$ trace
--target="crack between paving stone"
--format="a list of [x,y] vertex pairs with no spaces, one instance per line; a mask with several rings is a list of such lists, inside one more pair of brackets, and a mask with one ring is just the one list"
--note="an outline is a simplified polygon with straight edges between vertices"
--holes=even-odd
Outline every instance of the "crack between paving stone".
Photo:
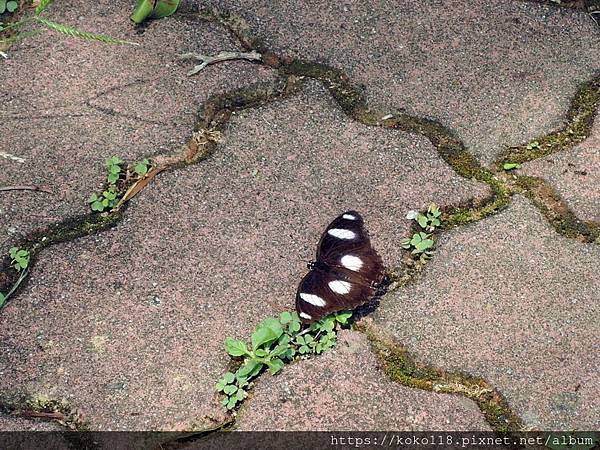
[[[585,226],[565,204],[554,199],[559,198],[543,180],[520,177],[515,184],[516,190],[502,179],[502,173],[498,173],[481,166],[467,150],[461,140],[449,129],[437,121],[403,114],[390,115],[369,108],[364,98],[342,71],[325,65],[280,57],[267,49],[253,36],[247,23],[240,17],[228,13],[214,10],[198,14],[201,18],[222,24],[237,37],[242,46],[248,50],[255,50],[262,54],[264,64],[278,71],[280,75],[274,82],[258,83],[220,95],[211,96],[200,108],[198,121],[192,136],[179,153],[154,156],[153,161],[160,170],[175,170],[203,160],[213,152],[217,141],[206,137],[208,132],[220,133],[225,127],[234,111],[260,106],[297,92],[303,77],[320,80],[337,103],[348,116],[366,125],[395,129],[422,135],[430,140],[443,160],[460,176],[487,184],[492,190],[492,194],[476,204],[447,207],[446,212],[448,228],[480,220],[496,213],[508,205],[514,192],[526,192],[551,223],[562,223],[554,229],[568,237],[580,237],[580,232],[572,232]],[[93,213],[73,218],[69,218],[30,235],[20,242],[20,247],[28,249],[31,254],[30,267],[34,266],[37,255],[45,248],[56,243],[69,241],[111,228],[122,219],[127,205],[123,204],[121,208],[110,213]],[[5,256],[0,274],[0,291],[5,291],[17,276],[7,275],[10,261]],[[520,424],[520,420],[505,405],[507,413],[511,418],[508,423]],[[598,101],[596,97],[594,111],[583,119],[586,124],[596,113]],[[588,84],[596,89],[599,82],[597,78]],[[597,225],[594,229],[587,235],[592,236],[599,231]],[[480,378],[476,383],[488,383]],[[408,280],[412,279],[414,274],[408,274]],[[429,368],[435,372],[441,369]],[[582,117],[574,113],[572,117]],[[568,216],[569,220],[559,220]],[[99,109],[90,103],[91,108]]]

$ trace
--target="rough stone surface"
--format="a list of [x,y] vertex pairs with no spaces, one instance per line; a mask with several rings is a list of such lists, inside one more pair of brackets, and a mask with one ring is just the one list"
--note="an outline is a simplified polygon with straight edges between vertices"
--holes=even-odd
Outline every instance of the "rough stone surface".
[[600,223],[600,168],[600,120],[596,120],[591,136],[572,150],[551,155],[525,164],[520,172],[524,174],[544,178],[553,186],[581,219]]
[[136,34],[122,6],[113,2],[78,2],[50,5],[47,14],[53,20],[96,33],[102,33],[136,42],[139,46],[117,46],[66,37],[50,32],[23,41],[9,51],[9,59],[1,61],[3,82],[0,86],[1,121],[0,152],[24,159],[22,163],[0,155],[0,187],[16,185],[41,185],[50,189],[53,194],[25,191],[0,192],[0,251],[4,253],[12,241],[33,230],[58,220],[88,212],[87,200],[92,192],[100,192],[106,179],[105,159],[114,155],[131,162],[153,154],[177,150],[189,137],[195,123],[197,107],[210,95],[272,77],[272,72],[259,66],[239,61],[223,63],[219,69],[209,68],[192,78],[185,75],[193,63],[179,63],[176,55],[196,49],[196,42],[202,42],[202,50],[208,53],[237,49],[236,44],[221,27],[190,19],[178,18],[152,23],[143,34]]
[[[39,420],[35,420],[19,417],[12,416],[4,414],[0,414],[0,430],[3,431],[64,431],[64,428],[54,422],[50,422]],[[0,434],[0,442],[2,441],[2,437]],[[13,440],[10,444],[16,444]]]
[[528,141],[559,126],[577,87],[600,70],[600,35],[593,20],[582,12],[534,2],[478,0],[469,3],[453,0],[426,2],[379,2],[375,4],[367,1],[311,2],[280,1],[267,5],[260,1],[219,0],[211,2],[221,8],[230,8],[246,18],[268,46],[286,55],[329,64],[344,70],[357,84],[363,84],[370,104],[387,108],[390,113],[400,109],[416,115],[437,118],[454,130],[483,162],[490,164],[504,147]]
[[336,349],[320,357],[294,364],[277,377],[262,377],[255,387],[252,396],[241,412],[237,422],[240,430],[275,430],[302,431],[353,430],[357,431],[380,430],[490,430],[476,404],[464,397],[439,394],[401,386],[389,380],[381,368],[377,359],[370,349],[365,334],[343,330],[339,335]]
[[215,155],[195,166],[159,175],[153,184],[133,200],[124,222],[110,231],[51,248],[43,254],[25,291],[7,306],[0,317],[1,340],[0,355],[0,388],[68,399],[96,429],[179,429],[198,422],[206,426],[224,418],[214,394],[214,382],[226,368],[228,359],[221,346],[227,335],[245,339],[261,318],[292,307],[296,286],[306,269],[305,262],[313,257],[318,240],[327,222],[345,209],[355,208],[364,213],[375,245],[389,265],[399,264],[398,240],[407,232],[406,210],[424,208],[432,199],[443,205],[461,203],[489,193],[485,186],[458,178],[440,158],[426,139],[396,131],[364,126],[348,119],[321,88],[311,85],[300,96],[236,115]]
[[598,262],[600,258],[600,249],[597,245],[580,243],[557,236],[531,204],[519,197],[500,215],[450,233],[441,239],[434,259],[417,282],[383,299],[375,317],[376,322],[389,330],[418,357],[438,367],[463,371],[484,377],[502,392],[515,412],[520,415],[528,427],[543,429],[596,429],[600,428],[599,399],[600,375],[597,369],[600,345],[598,330],[600,315]]

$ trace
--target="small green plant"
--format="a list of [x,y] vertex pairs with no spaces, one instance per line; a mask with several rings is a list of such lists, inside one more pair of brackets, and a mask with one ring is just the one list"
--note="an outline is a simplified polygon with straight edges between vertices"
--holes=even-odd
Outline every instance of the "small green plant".
[[122,161],[116,156],[107,159],[105,162],[108,172],[107,180],[109,184],[115,184],[119,178],[121,171],[122,171],[121,166]]
[[225,349],[230,356],[243,359],[241,365],[235,372],[228,372],[216,383],[216,390],[224,394],[222,403],[227,409],[232,410],[247,397],[251,380],[255,378],[266,369],[273,375],[277,374],[285,365],[295,359],[307,357],[312,354],[320,354],[336,345],[336,329],[347,324],[352,313],[348,311],[342,311],[330,315],[302,330],[302,324],[296,312],[283,312],[279,318],[268,318],[259,323],[251,337],[251,348],[248,348],[245,342],[229,338],[225,339]]
[[150,166],[150,163],[148,159],[143,159],[141,162],[137,163],[134,167],[134,171],[138,176],[142,177],[147,174],[148,171]]
[[521,168],[521,164],[517,163],[506,163],[503,165],[503,169],[506,171],[508,171]]
[[441,226],[442,217],[442,213],[438,205],[431,203],[424,214],[416,211],[410,211],[405,218],[415,220],[423,231],[415,233],[411,237],[403,239],[401,242],[402,247],[408,250],[412,250],[411,253],[417,257],[424,264],[427,260],[431,258],[434,242],[432,238],[432,234],[437,228]]
[[173,14],[179,6],[180,0],[138,0],[135,8],[130,18],[134,23],[138,24],[149,18],[159,19]]
[[538,141],[534,141],[526,145],[526,149],[529,150],[539,149],[540,147],[540,145]]
[[432,250],[434,245],[434,241],[431,237],[431,235],[424,232],[419,232],[414,234],[411,238],[407,238],[402,241],[401,242],[402,247],[409,250],[412,249],[411,254],[416,255],[423,264],[432,257]]
[[88,202],[92,210],[95,211],[102,212],[108,209],[112,209],[117,205],[119,190],[116,183],[121,176],[122,172],[121,166],[122,162],[117,156],[113,156],[110,158],[106,159],[105,163],[108,173],[107,177],[108,187],[100,194],[92,193],[88,200]]
[[9,250],[9,254],[11,258],[11,266],[18,272],[27,268],[29,264],[30,256],[29,251],[24,249],[20,249],[17,247],[13,247]]
[[107,209],[111,209],[116,206],[118,202],[117,195],[117,189],[115,185],[112,185],[99,196],[93,192],[88,200],[92,210],[95,211],[102,212]]
[[[73,27],[52,21],[42,16],[43,13],[53,0],[41,0],[35,9],[33,15],[14,22],[0,26],[0,32],[12,31],[16,32],[3,39],[0,39],[0,43],[11,43],[38,33],[43,30],[34,30],[30,32],[18,32],[24,25],[32,22],[40,25],[44,28],[56,31],[67,36],[98,41],[111,44],[128,44],[137,45],[139,44],[104,35],[86,32]],[[11,12],[16,9],[16,1],[12,1],[0,0],[0,10],[4,4],[5,11]]]

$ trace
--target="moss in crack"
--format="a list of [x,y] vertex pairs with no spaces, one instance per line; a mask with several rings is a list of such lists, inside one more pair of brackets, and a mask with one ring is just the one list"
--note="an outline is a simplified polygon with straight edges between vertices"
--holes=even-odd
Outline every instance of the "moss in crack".
[[590,135],[592,126],[600,103],[600,75],[583,84],[572,99],[570,107],[566,117],[566,125],[561,129],[538,138],[531,142],[506,150],[497,160],[496,165],[499,171],[505,163],[523,163],[537,159],[562,150],[567,150],[582,142]]
[[[104,213],[92,213],[82,216],[66,219],[61,222],[47,226],[44,230],[32,233],[16,245],[19,247],[28,250],[30,254],[30,258],[28,270],[30,270],[35,264],[37,257],[42,250],[52,245],[62,242],[74,240],[80,237],[106,230],[116,225],[122,219],[125,208],[108,214]],[[8,292],[19,278],[19,274],[10,268],[10,259],[7,255],[2,261],[2,266],[0,272],[0,292]],[[25,284],[24,283],[19,286],[19,290]]]
[[481,204],[473,207],[462,207],[450,208],[444,212],[444,217],[443,228],[447,229],[473,222],[478,221],[495,214],[508,206],[511,200],[512,193],[510,187],[491,172],[486,169],[480,169],[474,178],[489,185],[494,194]]
[[366,334],[373,350],[383,363],[384,370],[389,378],[405,386],[437,392],[463,395],[476,403],[490,426],[496,432],[512,432],[521,431],[524,426],[522,421],[511,409],[504,398],[496,389],[492,388],[486,380],[457,372],[449,372],[417,362],[403,347],[389,338],[380,336],[373,326],[362,322],[357,328]]
[[540,178],[529,176],[518,176],[516,180],[516,187],[535,204],[555,230],[558,233],[566,237],[575,239],[585,243],[600,243],[600,227],[597,223],[583,221],[577,217],[575,213],[571,210],[560,196],[546,181]]

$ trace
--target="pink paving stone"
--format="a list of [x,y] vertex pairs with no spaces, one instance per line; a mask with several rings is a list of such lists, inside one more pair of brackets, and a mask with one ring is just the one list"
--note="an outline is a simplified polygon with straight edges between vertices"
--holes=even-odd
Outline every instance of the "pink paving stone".
[[581,219],[600,223],[600,121],[596,120],[591,136],[582,143],[571,150],[551,155],[525,164],[520,172],[524,174],[543,178],[548,181]]
[[136,42],[140,46],[117,46],[66,37],[52,32],[24,40],[8,52],[9,58],[1,61],[0,110],[0,151],[25,160],[21,162],[0,156],[0,186],[19,185],[41,185],[50,188],[51,194],[22,191],[0,192],[0,252],[4,252],[22,235],[52,222],[88,212],[87,200],[92,192],[100,191],[106,178],[105,159],[113,155],[132,162],[149,155],[177,150],[189,138],[199,105],[211,95],[272,77],[272,72],[259,66],[244,62],[223,63],[219,68],[209,68],[192,78],[185,74],[194,64],[177,62],[177,55],[197,48],[207,53],[237,49],[237,45],[222,28],[177,16],[150,24],[143,34],[137,34],[128,18],[129,8],[110,1],[87,2],[79,0],[67,3],[56,2],[48,7],[47,15],[50,19],[96,33],[102,33]]
[[331,219],[345,209],[356,208],[364,214],[375,245],[388,265],[399,263],[399,241],[407,231],[406,210],[422,208],[433,200],[443,205],[467,202],[489,195],[487,187],[457,177],[423,137],[362,125],[348,119],[333,103],[326,91],[312,84],[295,97],[236,115],[212,157],[194,166],[162,174],[130,204],[124,221],[110,231],[52,247],[42,254],[24,291],[10,302],[0,316],[0,390],[46,395],[50,398],[65,398],[90,422],[91,429],[182,429],[209,427],[226,419],[214,393],[214,383],[226,369],[229,359],[221,346],[226,336],[247,339],[258,321],[292,307],[297,284],[307,269],[305,262],[313,257],[320,234]]
[[289,431],[309,430],[313,431],[342,430],[366,431],[371,430],[436,430],[490,430],[475,402],[460,396],[440,394],[402,386],[389,380],[381,368],[380,363],[371,351],[364,333],[341,331],[338,336],[338,344],[335,349],[319,357],[296,363],[286,368],[276,376],[264,375],[257,382],[250,398],[240,412],[237,421],[240,431],[284,430]]
[[557,235],[535,208],[517,195],[510,207],[498,215],[443,235],[438,244],[435,256],[421,276],[409,286],[383,299],[374,319],[378,325],[388,330],[416,356],[430,364],[450,370],[459,370],[485,378],[504,395],[513,409],[524,421],[528,428],[594,430],[600,429],[600,374],[597,361],[600,354],[600,304],[598,294],[600,287],[598,267],[600,248],[593,244],[584,244]]
[[[596,75],[600,69],[600,35],[596,24],[585,12],[540,3],[506,0],[496,0],[417,2],[360,2],[348,0],[332,2],[299,2],[291,0],[268,3],[258,0],[212,0],[214,6],[231,9],[246,18],[270,48],[289,56],[330,64],[346,72],[355,83],[363,85],[370,103],[393,111],[404,110],[412,114],[436,118],[454,130],[481,161],[490,164],[504,147],[528,141],[560,126],[578,85]],[[196,2],[206,8],[206,2]]]

